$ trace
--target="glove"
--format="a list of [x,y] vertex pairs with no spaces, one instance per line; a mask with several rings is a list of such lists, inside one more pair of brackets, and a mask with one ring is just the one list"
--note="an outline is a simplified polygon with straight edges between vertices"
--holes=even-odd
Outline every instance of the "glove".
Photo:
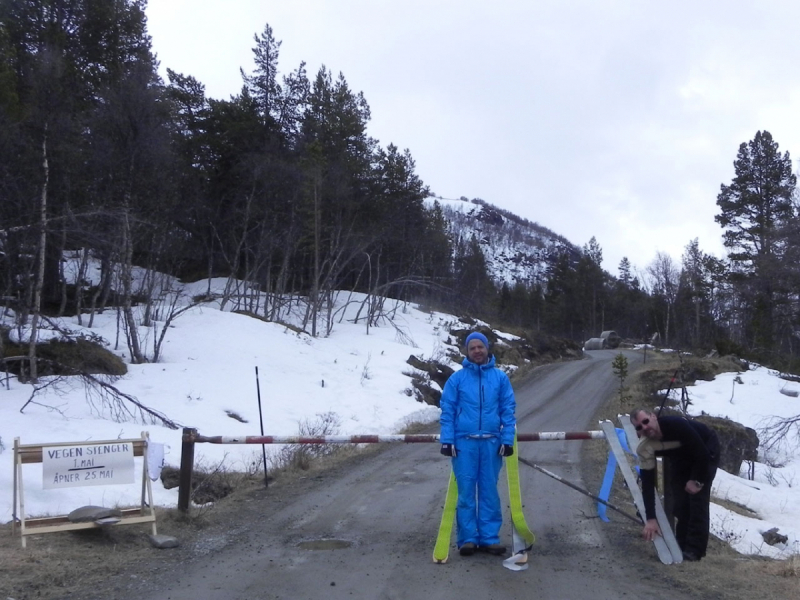
[[499,451],[499,455],[504,457],[508,457],[513,455],[514,451],[513,445],[505,444],[501,444]]
[[457,453],[454,444],[444,443],[441,447],[440,453],[445,456],[450,457],[456,457]]

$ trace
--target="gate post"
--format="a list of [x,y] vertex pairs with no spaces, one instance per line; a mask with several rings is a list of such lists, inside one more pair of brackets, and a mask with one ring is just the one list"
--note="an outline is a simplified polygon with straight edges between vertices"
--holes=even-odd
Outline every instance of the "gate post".
[[191,493],[192,474],[194,461],[194,440],[198,430],[191,428],[183,428],[183,433],[181,451],[181,459],[179,477],[179,486],[178,509],[183,512],[188,512]]

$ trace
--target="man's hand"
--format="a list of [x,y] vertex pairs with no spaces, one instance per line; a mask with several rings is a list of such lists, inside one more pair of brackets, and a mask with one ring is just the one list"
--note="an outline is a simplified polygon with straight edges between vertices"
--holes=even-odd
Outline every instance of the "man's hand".
[[693,495],[698,493],[702,490],[704,486],[702,483],[695,480],[688,480],[685,486],[685,491],[689,494]]
[[509,457],[513,455],[514,449],[513,445],[505,444],[501,444],[499,448],[499,455],[503,457]]
[[441,446],[440,453],[445,456],[450,457],[456,457],[457,453],[454,444],[444,443]]
[[644,527],[642,531],[642,537],[647,541],[653,541],[657,535],[661,535],[661,531],[656,519],[650,519],[646,521],[646,522]]

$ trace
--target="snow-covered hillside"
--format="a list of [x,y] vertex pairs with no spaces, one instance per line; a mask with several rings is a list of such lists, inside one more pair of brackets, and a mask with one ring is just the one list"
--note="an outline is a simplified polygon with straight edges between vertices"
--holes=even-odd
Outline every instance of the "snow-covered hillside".
[[511,286],[518,282],[525,284],[544,283],[548,267],[559,253],[565,251],[578,256],[579,250],[566,239],[539,225],[528,221],[480,200],[446,199],[439,197],[430,197],[425,200],[426,207],[431,208],[438,202],[449,227],[451,239],[468,241],[474,235],[482,248],[491,276],[498,285],[505,283]]

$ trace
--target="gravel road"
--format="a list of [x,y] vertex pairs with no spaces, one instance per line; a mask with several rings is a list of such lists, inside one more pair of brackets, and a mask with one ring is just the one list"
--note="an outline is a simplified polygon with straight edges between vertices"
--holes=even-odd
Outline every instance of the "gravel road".
[[[205,549],[195,545],[192,559],[180,565],[156,568],[145,585],[127,587],[143,600],[290,599],[438,599],[473,598],[510,600],[535,597],[541,599],[590,598],[597,600],[615,599],[689,598],[656,577],[642,577],[642,558],[628,562],[603,529],[609,527],[593,517],[592,500],[525,466],[520,464],[526,516],[538,539],[530,557],[530,569],[516,573],[503,568],[501,558],[485,555],[462,557],[453,549],[447,565],[433,564],[431,555],[449,473],[449,463],[432,443],[386,446],[346,466],[316,477],[301,490],[281,497],[278,487],[252,495],[232,512],[227,533],[218,540],[207,539]],[[579,361],[555,364],[535,369],[525,380],[515,383],[519,432],[596,430],[591,417],[617,386],[610,364],[617,352],[598,351]],[[581,443],[604,444],[600,441],[533,442],[520,444],[520,455],[582,486],[578,462]],[[636,352],[627,353],[630,364],[642,359]],[[662,568],[656,560],[643,557],[653,569]],[[502,534],[511,539],[508,516]],[[505,475],[501,474],[501,492],[505,501]]]

